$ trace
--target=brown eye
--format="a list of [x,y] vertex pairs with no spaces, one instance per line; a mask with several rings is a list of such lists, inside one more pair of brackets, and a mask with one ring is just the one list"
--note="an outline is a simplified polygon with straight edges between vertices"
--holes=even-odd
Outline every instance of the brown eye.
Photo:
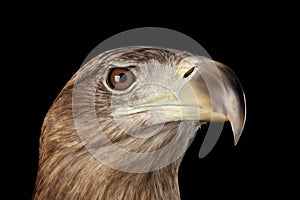
[[113,89],[118,90],[124,90],[130,87],[135,80],[135,76],[134,75],[129,69],[123,68],[112,68],[108,74],[108,76],[107,81],[109,86]]

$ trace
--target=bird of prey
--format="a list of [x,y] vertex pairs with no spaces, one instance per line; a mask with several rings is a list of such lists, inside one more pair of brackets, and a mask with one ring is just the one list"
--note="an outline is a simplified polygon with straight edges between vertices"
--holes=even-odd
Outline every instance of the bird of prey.
[[194,55],[188,52],[168,48],[145,46],[130,46],[107,51],[98,55],[79,69],[62,90],[49,110],[44,120],[40,140],[38,173],[33,196],[34,200],[49,199],[112,199],[116,200],[131,199],[156,199],[173,200],[180,199],[180,192],[177,178],[179,169],[184,153],[202,124],[213,121],[230,121],[236,145],[244,127],[245,119],[245,101],[243,91],[235,74],[226,66],[209,58]]

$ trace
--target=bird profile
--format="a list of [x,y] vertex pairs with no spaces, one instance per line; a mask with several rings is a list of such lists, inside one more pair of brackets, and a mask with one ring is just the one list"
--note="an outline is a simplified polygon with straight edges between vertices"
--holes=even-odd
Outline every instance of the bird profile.
[[107,51],[98,55],[79,69],[64,87],[53,103],[44,120],[41,132],[39,154],[39,164],[33,199],[114,199],[118,200],[129,199],[156,199],[173,200],[180,199],[180,194],[178,182],[178,170],[184,154],[199,128],[202,124],[212,121],[230,121],[236,145],[244,127],[245,119],[245,102],[242,90],[237,78],[227,66],[205,57],[194,55],[188,52],[159,47],[143,46],[130,46]]

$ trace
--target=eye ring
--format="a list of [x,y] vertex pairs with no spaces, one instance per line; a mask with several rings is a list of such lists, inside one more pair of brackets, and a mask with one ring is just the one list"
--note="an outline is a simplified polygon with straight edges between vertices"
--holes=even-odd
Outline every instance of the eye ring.
[[109,72],[107,78],[107,83],[110,88],[116,90],[120,91],[128,89],[135,81],[136,79],[133,73],[127,68],[111,68]]

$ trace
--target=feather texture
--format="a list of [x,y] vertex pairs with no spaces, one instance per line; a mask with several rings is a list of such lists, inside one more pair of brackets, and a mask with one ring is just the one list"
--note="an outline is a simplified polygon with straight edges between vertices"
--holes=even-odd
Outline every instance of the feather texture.
[[[54,102],[45,118],[40,139],[40,147],[39,168],[34,195],[34,199],[139,199],[180,199],[177,175],[182,156],[168,166],[155,171],[143,173],[130,173],[117,170],[103,164],[90,153],[84,145],[84,138],[80,138],[74,124],[72,105],[73,91],[75,82],[80,83],[77,89],[82,96],[95,96],[96,114],[104,132],[111,142],[128,151],[133,152],[150,152],[161,148],[167,144],[172,138],[176,137],[176,132],[179,122],[172,122],[166,123],[163,129],[157,134],[148,138],[138,138],[130,136],[118,128],[112,116],[111,103],[112,93],[105,88],[102,80],[109,63],[116,58],[120,61],[128,61],[138,63],[145,66],[150,62],[156,62],[161,66],[165,65],[174,68],[183,57],[190,54],[171,50],[153,48],[134,47],[130,48],[123,48],[103,53],[90,61],[75,74],[62,90]],[[105,154],[105,150],[99,141],[98,132],[90,132],[88,139],[95,150],[100,153]],[[147,68],[139,69],[141,74],[147,78],[151,74],[159,74],[163,77],[169,74],[163,74],[164,69],[155,69]],[[195,133],[195,129],[191,129],[191,132],[187,134],[185,145],[181,148],[187,148],[189,140]],[[139,116],[135,120],[137,124],[142,125],[147,123],[147,119]],[[97,85],[95,94],[87,89],[89,84]],[[155,126],[142,129],[146,132],[156,128]],[[95,77],[100,75],[100,82],[94,82]],[[91,114],[82,109],[81,115],[87,115]],[[114,156],[113,152],[108,152],[114,161]],[[87,103],[83,101],[79,104],[84,107]],[[118,103],[122,105],[122,98],[120,98]],[[89,126],[87,122],[81,126]]]

